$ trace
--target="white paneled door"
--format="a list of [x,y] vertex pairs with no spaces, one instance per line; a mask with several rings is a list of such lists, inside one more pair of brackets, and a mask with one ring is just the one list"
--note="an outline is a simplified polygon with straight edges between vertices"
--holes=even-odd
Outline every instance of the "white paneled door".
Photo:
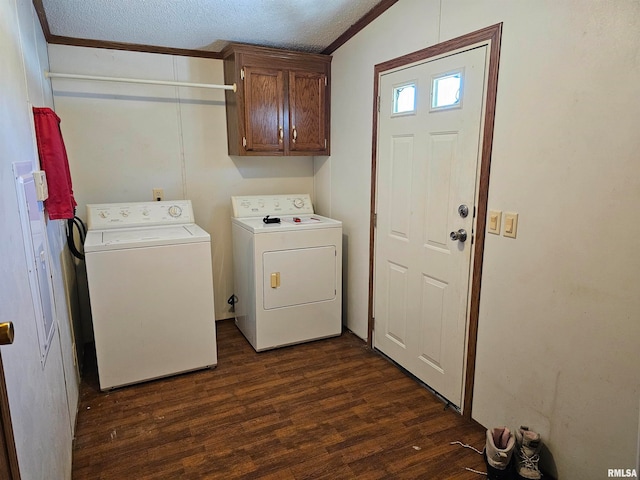
[[461,407],[463,391],[465,348],[476,194],[481,141],[481,122],[484,96],[487,47],[482,46],[459,53],[382,73],[379,78],[379,104],[375,256],[374,305],[374,346],[455,405]]

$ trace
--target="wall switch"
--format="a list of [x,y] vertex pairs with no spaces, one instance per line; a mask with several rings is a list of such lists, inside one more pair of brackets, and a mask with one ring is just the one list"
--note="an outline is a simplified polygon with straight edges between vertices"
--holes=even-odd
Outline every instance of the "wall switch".
[[504,235],[505,237],[516,238],[517,231],[518,217],[518,213],[505,213],[505,224]]
[[162,188],[153,188],[153,200],[156,201],[162,201],[164,198],[164,193]]
[[488,226],[488,233],[499,235],[500,233],[501,227],[502,211],[491,210],[489,211]]

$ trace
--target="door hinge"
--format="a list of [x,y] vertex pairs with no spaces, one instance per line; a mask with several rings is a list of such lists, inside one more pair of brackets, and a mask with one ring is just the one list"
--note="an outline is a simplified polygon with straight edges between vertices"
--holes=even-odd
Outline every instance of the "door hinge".
[[377,228],[377,213],[374,213],[373,216],[373,223],[374,228]]
[[328,86],[328,79],[325,75],[324,81],[325,85],[325,87]]
[[244,148],[245,147],[247,146],[247,142],[246,137],[243,136],[242,143]]
[[240,76],[241,80],[244,80],[245,78],[245,71],[243,67],[240,71]]
[[380,108],[381,98],[379,95],[377,98],[377,111],[380,112]]
[[476,216],[476,206],[474,206],[473,209],[473,218],[477,217]]
[[326,138],[325,137],[324,144],[324,148],[326,151],[327,147],[327,143],[328,143]]

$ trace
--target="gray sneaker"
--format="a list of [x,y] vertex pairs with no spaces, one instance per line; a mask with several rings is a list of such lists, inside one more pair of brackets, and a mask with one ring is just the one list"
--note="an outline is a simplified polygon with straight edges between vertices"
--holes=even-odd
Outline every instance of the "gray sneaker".
[[516,441],[517,445],[515,461],[516,473],[519,479],[530,480],[540,480],[542,475],[538,467],[539,457],[539,453],[542,446],[542,442],[538,433],[531,431],[525,426],[521,426],[515,433]]
[[496,427],[486,431],[485,459],[487,466],[488,479],[493,480],[512,480],[512,467],[511,462],[512,456],[515,446],[515,438],[508,428],[504,427]]

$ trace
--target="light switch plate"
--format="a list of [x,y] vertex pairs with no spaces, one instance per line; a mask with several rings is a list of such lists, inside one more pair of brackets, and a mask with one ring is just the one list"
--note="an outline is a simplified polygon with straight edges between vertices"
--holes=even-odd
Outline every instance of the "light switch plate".
[[501,226],[502,212],[495,210],[490,210],[488,220],[488,233],[499,235],[500,234]]
[[518,213],[505,212],[505,221],[504,236],[511,238],[516,238],[517,232],[518,217]]

